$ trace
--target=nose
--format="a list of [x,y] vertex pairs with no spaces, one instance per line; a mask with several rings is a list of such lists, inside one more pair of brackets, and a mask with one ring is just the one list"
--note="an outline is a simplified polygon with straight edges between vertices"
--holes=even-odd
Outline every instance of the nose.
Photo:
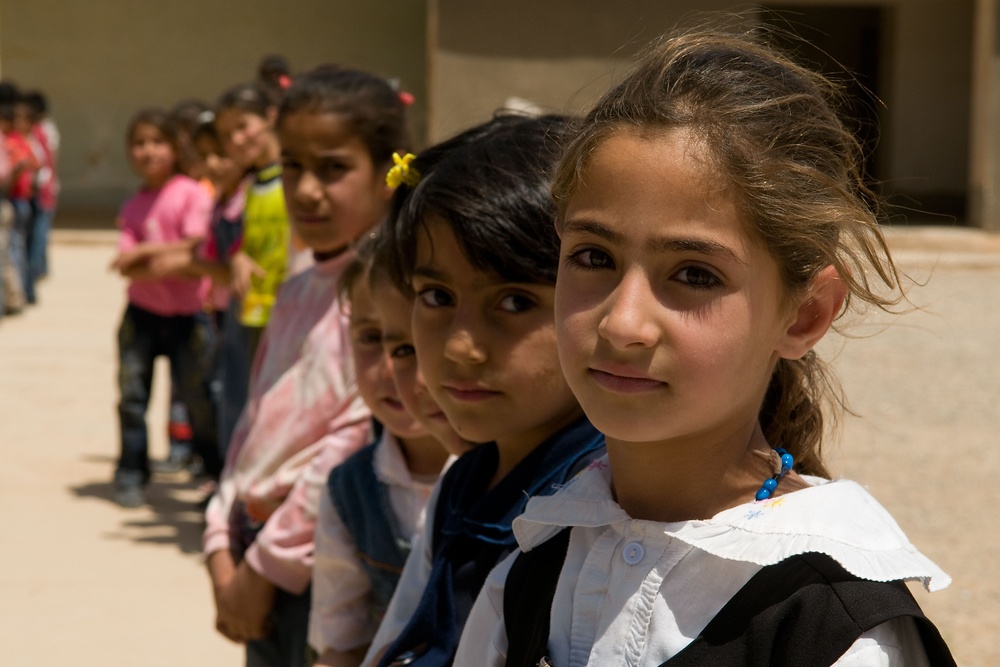
[[302,204],[314,204],[322,198],[322,184],[311,171],[303,170],[296,180],[294,189],[292,194],[296,202]]
[[394,383],[392,358],[386,353],[382,353],[379,359],[378,376],[383,382]]
[[634,268],[624,274],[621,281],[605,301],[605,310],[598,327],[599,334],[615,347],[620,349],[655,346],[659,339],[659,332],[654,317],[656,309],[659,305],[646,273]]
[[421,397],[429,394],[422,370],[418,364],[414,375],[413,390],[414,394]]
[[477,365],[485,362],[488,356],[481,331],[477,327],[476,318],[460,307],[456,307],[455,314],[448,331],[444,352],[445,357],[454,363],[466,365]]

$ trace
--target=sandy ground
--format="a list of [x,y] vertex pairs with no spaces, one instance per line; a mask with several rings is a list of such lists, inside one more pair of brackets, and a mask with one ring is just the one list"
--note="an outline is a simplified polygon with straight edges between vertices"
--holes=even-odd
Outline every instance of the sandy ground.
[[[25,667],[71,664],[81,667],[208,665],[224,667],[242,664],[241,650],[213,633],[210,589],[198,555],[201,521],[193,506],[198,492],[185,476],[159,477],[151,491],[151,507],[126,512],[112,503],[110,482],[117,446],[114,334],[123,304],[123,283],[104,269],[113,254],[113,235],[105,232],[57,232],[52,250],[53,276],[41,286],[41,307],[0,322],[0,498],[6,516],[0,563],[0,663]],[[891,235],[905,266],[926,285],[912,291],[920,311],[850,328],[851,338],[831,337],[821,348],[839,372],[856,416],[845,419],[839,440],[827,449],[834,473],[861,481],[890,509],[914,543],[955,578],[951,588],[931,595],[917,589],[918,601],[941,629],[963,667],[1000,666],[1000,520],[1000,489],[994,480],[1000,465],[998,401],[1000,397],[1000,361],[995,352],[1000,316],[1000,239],[973,232],[924,228]],[[160,382],[151,418],[154,456],[163,456],[166,395]]]

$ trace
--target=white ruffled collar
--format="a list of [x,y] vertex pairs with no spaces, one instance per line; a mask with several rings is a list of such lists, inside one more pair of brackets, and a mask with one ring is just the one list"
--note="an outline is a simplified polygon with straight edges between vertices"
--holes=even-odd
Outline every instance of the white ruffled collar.
[[913,546],[888,512],[859,484],[845,480],[831,482],[820,478],[804,476],[810,487],[768,501],[752,502],[723,511],[710,519],[663,523],[633,520],[612,498],[610,473],[606,457],[595,462],[553,496],[531,498],[523,514],[514,521],[514,532],[522,549],[530,550],[567,526],[598,527],[630,521],[630,529],[666,535],[721,558],[771,565],[795,555],[810,552],[824,553],[834,559],[855,576],[875,581],[920,580],[928,591],[944,589],[952,579]]

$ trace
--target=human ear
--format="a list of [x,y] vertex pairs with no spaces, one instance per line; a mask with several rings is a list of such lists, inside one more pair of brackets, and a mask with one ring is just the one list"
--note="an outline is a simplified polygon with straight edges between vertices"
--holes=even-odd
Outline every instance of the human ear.
[[779,357],[789,359],[799,359],[812,349],[827,332],[841,311],[847,294],[847,288],[836,269],[831,265],[819,271],[813,278],[806,292],[801,297],[793,313],[793,319],[777,349]]

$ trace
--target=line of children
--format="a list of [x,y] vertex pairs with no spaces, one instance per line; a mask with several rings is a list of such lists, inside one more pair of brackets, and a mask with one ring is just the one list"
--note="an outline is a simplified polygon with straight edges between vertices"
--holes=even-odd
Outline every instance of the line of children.
[[27,306],[37,303],[36,283],[48,274],[47,245],[51,220],[56,207],[58,191],[56,168],[58,145],[58,133],[53,122],[47,116],[47,102],[45,96],[37,91],[22,93],[10,82],[0,82],[0,316],[19,313]]
[[[552,303],[560,365],[548,366],[537,269],[516,273],[546,249],[544,232],[502,209],[511,202],[524,208],[528,188],[507,190],[511,180],[524,186],[545,169],[510,168],[516,142],[491,142],[494,127],[482,126],[398,165],[396,196],[387,234],[399,286],[414,289],[413,340],[428,386],[455,429],[471,441],[495,440],[472,450],[448,469],[431,498],[427,518],[364,663],[384,665],[450,664],[461,632],[456,664],[579,665],[826,665],[955,664],[944,642],[901,583],[919,579],[932,591],[947,585],[950,579],[911,545],[890,517],[858,484],[831,481],[819,455],[828,378],[813,348],[842,313],[849,298],[885,309],[900,301],[900,276],[892,262],[858,171],[859,146],[832,110],[829,83],[744,36],[698,31],[665,41],[595,108],[568,148],[555,178],[561,267]],[[559,410],[562,378],[607,439],[607,454],[553,495],[521,478],[515,488],[534,497],[514,526],[519,546],[483,583],[482,577],[508,549],[509,521],[523,503],[498,491],[532,460],[531,446],[564,427],[575,412]],[[520,390],[512,401],[507,382],[514,377]],[[469,600],[483,587],[466,624]],[[869,286],[880,279],[890,296]]]
[[[851,481],[830,482],[820,454],[828,379],[813,349],[851,301],[889,309],[905,296],[858,171],[859,145],[835,116],[830,83],[744,35],[696,30],[664,40],[580,123],[567,117],[502,115],[414,156],[392,155],[408,146],[400,97],[385,81],[353,69],[322,67],[294,81],[278,111],[257,86],[241,86],[222,96],[215,123],[227,153],[255,172],[258,195],[271,193],[268,169],[281,154],[283,192],[296,231],[317,265],[283,284],[261,284],[267,257],[288,252],[290,242],[261,200],[257,235],[245,237],[231,267],[202,268],[260,292],[242,304],[243,323],[271,311],[220,487],[208,509],[205,547],[222,635],[247,645],[247,665],[306,665],[308,638],[323,665],[461,665],[954,664],[940,637],[899,582],[918,579],[934,591],[949,578],[916,550],[873,498]],[[467,451],[428,489],[446,457],[438,443]],[[360,260],[351,248],[389,217]],[[372,439],[369,412],[382,424]]]

